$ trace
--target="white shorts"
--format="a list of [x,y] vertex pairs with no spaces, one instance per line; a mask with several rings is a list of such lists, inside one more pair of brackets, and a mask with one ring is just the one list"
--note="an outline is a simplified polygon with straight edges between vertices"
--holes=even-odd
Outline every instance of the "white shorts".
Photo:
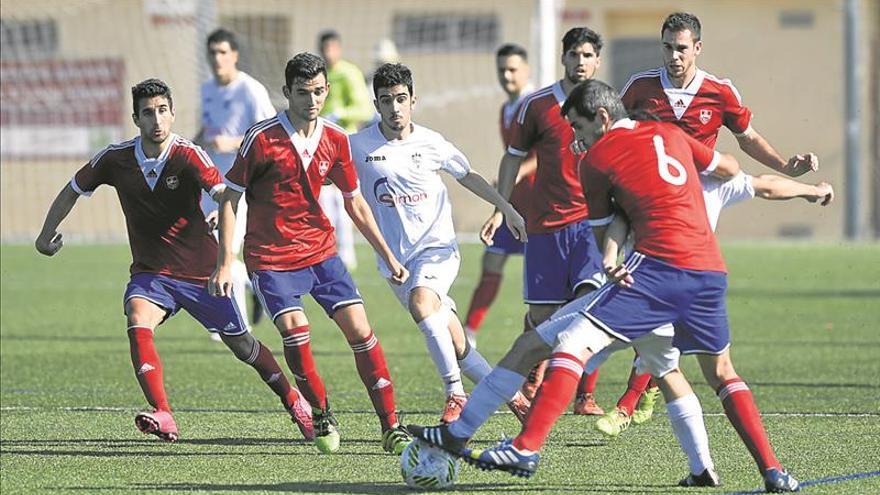
[[632,347],[638,352],[640,358],[637,367],[640,373],[647,372],[656,377],[661,377],[678,368],[680,353],[672,344],[673,328],[671,324],[664,325],[630,342],[625,342],[614,338],[597,327],[582,312],[594,298],[599,291],[594,291],[563,306],[546,321],[535,329],[544,342],[556,352],[565,352],[576,356],[585,348],[590,349],[594,355],[586,364],[585,369],[587,373],[594,371],[614,352]]
[[417,287],[424,287],[432,290],[441,298],[441,304],[456,312],[456,305],[448,293],[459,271],[460,265],[460,255],[456,248],[430,248],[422,251],[407,262],[405,266],[410,273],[408,280],[402,285],[389,284],[395,294],[402,305],[409,311],[409,302],[410,292]]

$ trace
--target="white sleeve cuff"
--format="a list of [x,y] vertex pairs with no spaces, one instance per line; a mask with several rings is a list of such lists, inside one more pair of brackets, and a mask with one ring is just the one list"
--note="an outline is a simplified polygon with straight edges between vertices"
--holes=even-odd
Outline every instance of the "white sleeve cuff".
[[752,133],[753,130],[751,125],[749,125],[742,133],[738,133],[734,132],[733,133],[735,137],[743,137],[747,136]]
[[519,150],[509,145],[506,151],[512,155],[520,157],[526,157],[528,154],[528,152]]
[[709,165],[705,170],[701,172],[704,175],[708,175],[712,173],[717,167],[720,162],[721,156],[720,152],[714,151],[713,153],[713,157]]
[[209,195],[213,198],[215,194],[216,194],[223,191],[227,187],[225,183],[220,183],[212,187],[209,192]]
[[81,196],[83,196],[87,197],[91,196],[94,191],[86,191],[81,188],[77,183],[75,177],[71,179],[70,184],[71,188],[78,194]]
[[612,214],[606,217],[597,219],[588,219],[588,224],[592,227],[608,226],[614,219],[616,215]]
[[341,193],[344,198],[349,198],[349,199],[357,196],[361,194],[359,185],[358,187],[357,187],[353,190],[349,192],[341,192]]
[[225,185],[231,189],[240,193],[244,193],[247,187],[241,186],[233,182],[228,179],[225,180]]

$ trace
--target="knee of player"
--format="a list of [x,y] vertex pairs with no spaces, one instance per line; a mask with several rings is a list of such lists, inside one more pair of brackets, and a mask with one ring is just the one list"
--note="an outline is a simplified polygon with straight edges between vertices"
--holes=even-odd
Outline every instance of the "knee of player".
[[738,377],[729,355],[729,350],[719,355],[699,355],[698,359],[700,363],[703,374],[708,383],[713,389],[717,389],[723,382]]
[[220,335],[224,343],[238,359],[247,362],[252,357],[255,347],[258,343],[249,332],[245,332],[244,334],[236,336]]
[[439,296],[432,291],[425,289],[418,288],[410,293],[409,300],[409,311],[414,321],[418,323],[440,311],[442,306]]

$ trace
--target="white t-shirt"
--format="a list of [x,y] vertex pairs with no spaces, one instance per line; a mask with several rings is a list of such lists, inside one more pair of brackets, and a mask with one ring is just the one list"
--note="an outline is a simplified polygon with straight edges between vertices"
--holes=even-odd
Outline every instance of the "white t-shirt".
[[[260,121],[273,117],[276,113],[265,87],[259,82],[245,72],[239,71],[238,76],[227,85],[221,85],[213,78],[203,82],[201,89],[201,99],[202,111],[201,122],[204,130],[203,139],[207,142],[220,135],[229,136],[243,136],[252,125]],[[236,153],[218,153],[214,150],[206,149],[223,176],[232,167]]]
[[[357,171],[363,196],[370,206],[379,227],[390,248],[400,262],[405,264],[422,250],[433,247],[451,247],[457,250],[457,245],[448,192],[439,174],[442,169],[458,180],[470,173],[470,164],[462,152],[435,131],[413,124],[413,131],[406,139],[387,141],[376,123],[351,136],[352,158]],[[390,273],[380,258],[378,264],[380,272],[387,277]]]

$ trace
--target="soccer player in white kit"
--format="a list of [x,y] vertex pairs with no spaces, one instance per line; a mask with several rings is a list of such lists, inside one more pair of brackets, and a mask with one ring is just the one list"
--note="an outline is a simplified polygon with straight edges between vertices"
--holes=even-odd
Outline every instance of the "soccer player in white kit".
[[[253,77],[237,68],[239,44],[234,33],[220,27],[207,37],[207,56],[214,76],[201,85],[201,128],[194,141],[204,147],[223,177],[230,170],[245,133],[253,124],[274,116],[276,112],[265,87]],[[248,278],[243,261],[237,260],[233,269],[234,296],[241,311],[246,314],[245,296]],[[241,251],[246,228],[246,202],[243,195],[239,207],[233,242],[233,250],[237,257]],[[203,194],[201,205],[206,216],[213,215],[215,219],[218,205],[211,197]],[[252,322],[256,323],[262,313],[258,302],[254,307]]]
[[[459,270],[460,260],[447,190],[438,172],[443,171],[454,177],[460,184],[504,213],[508,226],[516,238],[526,241],[524,220],[481,175],[472,170],[466,156],[440,134],[411,122],[411,113],[416,103],[410,69],[400,64],[385,64],[376,71],[373,82],[376,108],[381,117],[380,121],[351,136],[352,154],[364,195],[390,248],[412,274],[406,284],[390,286],[400,302],[406,307],[424,335],[429,352],[445,385],[447,398],[441,422],[451,422],[457,418],[467,399],[461,381],[461,373],[476,383],[491,371],[491,367],[475,348],[468,345],[448,292]],[[521,419],[528,406],[528,401],[518,393],[509,398],[508,405]],[[388,269],[380,259],[377,266],[384,277],[388,275]]]

